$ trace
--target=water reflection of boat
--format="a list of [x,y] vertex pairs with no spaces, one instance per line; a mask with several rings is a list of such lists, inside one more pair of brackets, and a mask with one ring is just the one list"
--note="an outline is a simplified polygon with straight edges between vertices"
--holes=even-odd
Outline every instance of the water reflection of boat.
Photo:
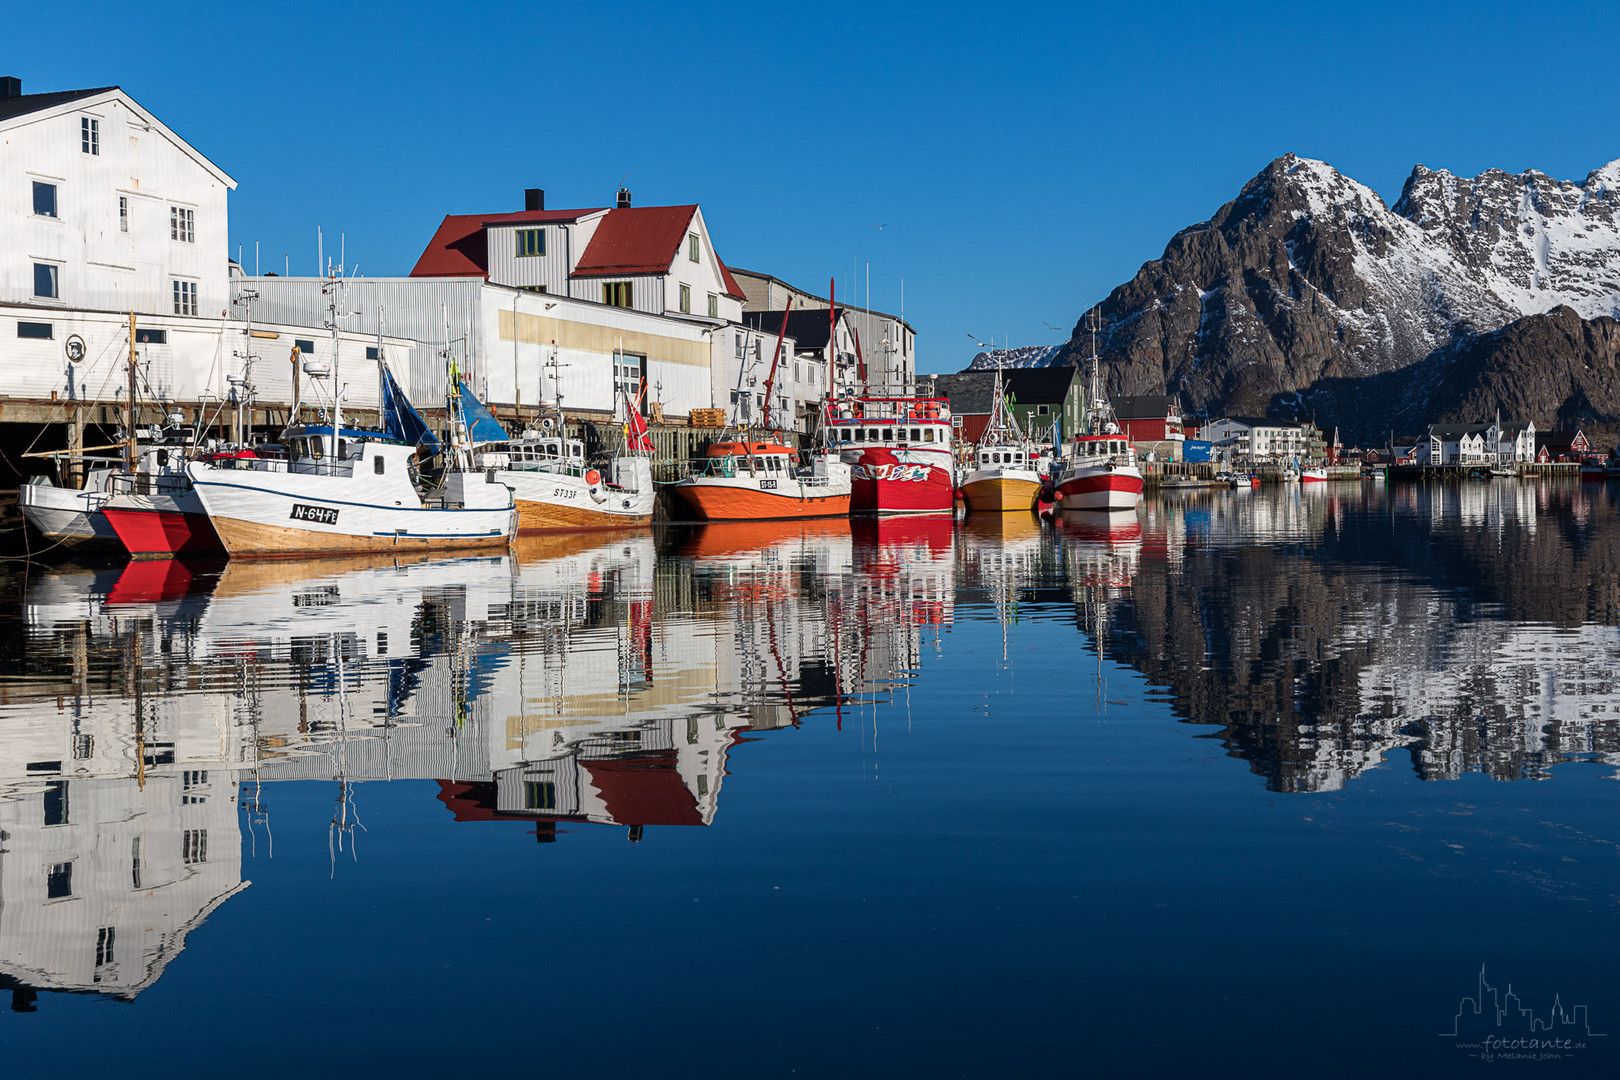
[[1065,560],[1071,585],[1098,585],[1125,587],[1130,585],[1138,570],[1143,542],[1143,531],[1140,519],[1134,511],[1094,512],[1064,514],[1060,527]]
[[847,547],[851,534],[851,521],[848,517],[823,519],[711,522],[692,527],[677,540],[673,550],[678,554],[694,558],[708,558],[757,552],[793,541],[824,542],[841,542]]

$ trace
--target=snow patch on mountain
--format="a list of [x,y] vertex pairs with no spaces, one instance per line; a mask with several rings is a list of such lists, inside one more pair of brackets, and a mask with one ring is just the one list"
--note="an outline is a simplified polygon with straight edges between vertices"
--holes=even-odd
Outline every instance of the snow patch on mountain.
[[1048,366],[1063,344],[1048,346],[1028,346],[981,351],[973,357],[968,370]]

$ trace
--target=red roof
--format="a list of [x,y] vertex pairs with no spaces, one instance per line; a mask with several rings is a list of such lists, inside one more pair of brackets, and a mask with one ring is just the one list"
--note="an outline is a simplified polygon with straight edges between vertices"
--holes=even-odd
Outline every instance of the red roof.
[[673,750],[648,752],[631,757],[589,761],[585,765],[611,819],[617,823],[627,825],[674,825],[691,826],[704,824],[694,797],[675,768],[676,756]]
[[609,276],[629,274],[662,274],[668,272],[686,236],[690,224],[697,210],[697,205],[613,208],[599,224],[573,272],[573,276]]
[[716,254],[716,261],[719,266],[722,279],[727,291],[727,295],[739,300],[746,300],[745,295],[727,267],[721,259]]
[[484,231],[485,225],[563,223],[575,221],[589,215],[602,212],[602,208],[547,211],[524,211],[500,214],[447,215],[410,273],[416,277],[443,276],[488,276],[487,242]]

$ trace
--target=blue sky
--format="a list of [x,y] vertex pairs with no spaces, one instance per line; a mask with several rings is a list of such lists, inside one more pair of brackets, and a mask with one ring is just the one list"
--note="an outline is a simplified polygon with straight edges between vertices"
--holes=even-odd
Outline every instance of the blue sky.
[[1602,5],[1369,3],[1360,5],[1014,4],[418,4],[23,5],[7,11],[0,66],[34,91],[118,83],[236,178],[230,233],[252,271],[256,240],[264,269],[315,272],[315,227],[346,236],[349,261],[371,275],[406,274],[443,214],[520,209],[524,187],[545,187],[549,207],[609,204],[622,177],[639,204],[701,202],[723,259],[819,290],[836,274],[841,295],[870,261],[872,305],[897,311],[902,277],[923,371],[957,370],[976,351],[967,334],[1031,345],[1061,340],[1083,310],[1160,253],[1173,231],[1207,217],[1273,158],[1289,151],[1324,159],[1393,200],[1414,162],[1471,175],[1489,166],[1577,179],[1620,154],[1619,10]]

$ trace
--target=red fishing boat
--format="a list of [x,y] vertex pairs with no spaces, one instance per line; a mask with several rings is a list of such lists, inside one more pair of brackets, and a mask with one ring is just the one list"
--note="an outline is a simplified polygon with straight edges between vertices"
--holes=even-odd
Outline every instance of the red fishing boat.
[[952,513],[954,498],[951,413],[945,398],[901,397],[856,397],[829,404],[825,429],[829,447],[838,450],[852,469],[852,513],[899,514]]

